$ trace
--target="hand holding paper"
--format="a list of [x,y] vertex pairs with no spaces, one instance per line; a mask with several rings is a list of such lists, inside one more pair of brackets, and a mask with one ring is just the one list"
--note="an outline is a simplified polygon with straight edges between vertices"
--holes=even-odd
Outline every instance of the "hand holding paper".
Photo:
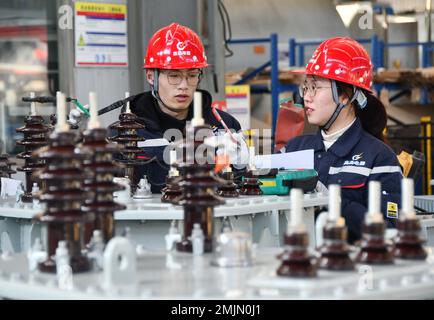
[[258,169],[274,168],[281,169],[279,168],[290,169],[314,169],[314,149],[307,149],[309,150],[295,151],[297,152],[282,153],[267,155],[259,155],[255,156],[255,164]]

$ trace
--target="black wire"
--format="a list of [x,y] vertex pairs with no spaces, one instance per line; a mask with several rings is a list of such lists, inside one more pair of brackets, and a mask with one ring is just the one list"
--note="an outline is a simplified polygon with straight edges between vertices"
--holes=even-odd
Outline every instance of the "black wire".
[[229,48],[228,43],[232,38],[232,33],[230,20],[229,15],[227,11],[225,6],[224,6],[223,2],[219,2],[221,3],[221,8],[223,11],[225,15],[226,19],[228,34],[228,36],[225,41],[225,48],[229,53],[229,54],[225,56],[228,57],[233,56],[233,51]]
[[[224,46],[226,51],[227,51],[227,47],[226,32],[226,24],[221,7],[220,6],[220,0],[218,3],[218,9],[220,17],[222,21],[223,34],[224,42]],[[225,54],[225,57],[228,57],[229,55],[230,54]]]
[[[231,39],[232,35],[231,26],[229,16],[225,6],[222,1],[223,0],[218,0],[218,9],[220,17],[221,17],[223,29],[224,43],[225,50],[229,53],[225,54],[225,58],[233,56],[233,51],[229,48],[228,43]],[[227,31],[228,29],[228,35],[227,33],[226,29]],[[227,29],[226,27],[227,24]]]
[[223,11],[225,15],[228,28],[228,36],[227,40],[230,41],[232,39],[232,35],[231,24],[228,12],[222,0],[219,0],[220,4],[221,4],[221,8]]
[[[134,164],[141,165],[149,164],[158,159],[156,156],[153,156],[152,158],[145,160],[147,161],[137,160],[133,160],[135,161]],[[131,164],[131,160],[129,159],[118,159],[114,160],[116,161],[127,164]],[[119,153],[123,156],[127,156],[125,155],[129,152],[125,151],[125,152],[120,151]]]
[[428,211],[422,208],[415,205],[414,204],[414,208],[419,211],[424,212],[428,212]]
[[106,107],[98,111],[98,115],[101,115],[111,111],[118,108],[125,106],[127,102],[129,102],[135,99],[137,95],[133,95],[124,99],[117,101]]
[[414,209],[418,210],[416,211],[416,215],[430,215],[434,214],[434,212],[431,212],[427,210],[422,208],[415,205],[414,204]]

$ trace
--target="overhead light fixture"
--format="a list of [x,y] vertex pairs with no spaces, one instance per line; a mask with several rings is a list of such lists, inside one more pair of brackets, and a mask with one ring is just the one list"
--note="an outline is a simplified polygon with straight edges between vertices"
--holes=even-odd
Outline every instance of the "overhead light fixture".
[[388,18],[388,22],[391,23],[413,23],[417,22],[417,18],[413,16],[391,16]]

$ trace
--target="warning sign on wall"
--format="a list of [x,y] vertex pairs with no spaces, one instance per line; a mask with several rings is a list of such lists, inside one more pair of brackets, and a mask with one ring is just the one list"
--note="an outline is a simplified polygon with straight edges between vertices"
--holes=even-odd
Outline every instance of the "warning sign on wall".
[[127,29],[127,12],[126,5],[102,3],[82,2],[75,2],[75,65],[79,67],[92,66],[128,66]]

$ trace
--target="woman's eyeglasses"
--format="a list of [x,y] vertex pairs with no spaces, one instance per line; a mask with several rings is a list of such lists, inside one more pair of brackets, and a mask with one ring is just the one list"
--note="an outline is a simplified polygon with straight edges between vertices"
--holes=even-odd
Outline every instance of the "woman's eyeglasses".
[[312,97],[314,97],[318,89],[328,88],[332,88],[330,86],[328,87],[319,87],[314,83],[310,84],[306,82],[299,86],[299,93],[302,98],[304,98],[307,93]]

